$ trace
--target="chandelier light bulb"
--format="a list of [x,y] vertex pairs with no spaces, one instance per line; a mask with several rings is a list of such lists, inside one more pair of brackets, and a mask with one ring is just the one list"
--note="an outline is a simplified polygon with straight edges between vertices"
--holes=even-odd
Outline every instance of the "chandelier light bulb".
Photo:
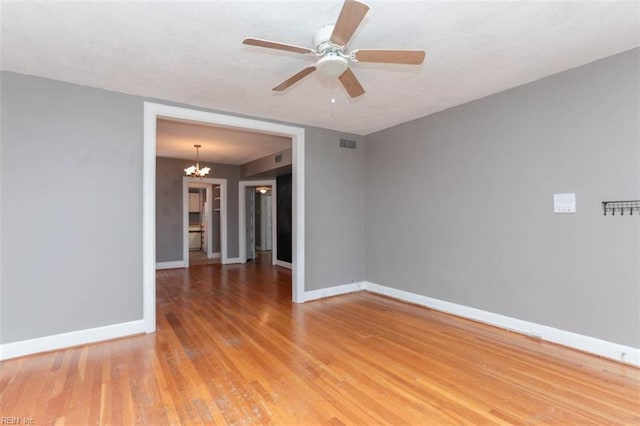
[[203,178],[209,173],[211,169],[207,167],[200,169],[199,162],[199,149],[202,146],[197,144],[193,146],[196,148],[196,164],[189,167],[184,170],[187,176],[192,176],[196,177]]

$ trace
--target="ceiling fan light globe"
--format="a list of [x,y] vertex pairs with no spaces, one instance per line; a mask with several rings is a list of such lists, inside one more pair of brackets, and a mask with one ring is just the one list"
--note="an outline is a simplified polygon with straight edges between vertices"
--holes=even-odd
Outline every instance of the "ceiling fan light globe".
[[348,67],[348,60],[343,57],[335,55],[328,55],[321,58],[317,61],[316,67],[319,73],[327,77],[332,78],[337,78],[345,72]]

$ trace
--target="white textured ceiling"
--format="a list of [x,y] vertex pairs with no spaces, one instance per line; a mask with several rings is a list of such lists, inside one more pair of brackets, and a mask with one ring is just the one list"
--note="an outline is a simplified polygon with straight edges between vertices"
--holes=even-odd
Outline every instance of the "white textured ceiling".
[[368,93],[352,101],[338,83],[314,73],[282,94],[270,89],[314,61],[312,57],[242,45],[242,40],[248,36],[312,47],[311,36],[316,28],[335,21],[343,1],[324,1],[72,2],[2,2],[2,69],[231,112],[363,134],[367,134],[639,46],[639,2],[546,2],[370,1],[371,10],[351,41],[350,48],[376,48],[425,49],[428,57],[421,67],[356,63],[352,67]]
[[156,155],[162,157],[195,160],[196,154],[195,144],[203,145],[199,150],[199,160],[221,164],[241,165],[262,157],[287,149],[291,147],[291,139],[286,137],[218,127],[199,123],[188,122],[160,119],[157,123],[157,136]]

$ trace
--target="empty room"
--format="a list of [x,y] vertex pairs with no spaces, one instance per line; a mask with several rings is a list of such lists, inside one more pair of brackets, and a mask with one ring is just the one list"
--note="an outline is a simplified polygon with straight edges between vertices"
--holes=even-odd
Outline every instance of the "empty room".
[[0,424],[161,424],[430,425],[453,424],[640,424],[640,3],[636,1],[386,1],[334,0],[53,2],[0,0]]

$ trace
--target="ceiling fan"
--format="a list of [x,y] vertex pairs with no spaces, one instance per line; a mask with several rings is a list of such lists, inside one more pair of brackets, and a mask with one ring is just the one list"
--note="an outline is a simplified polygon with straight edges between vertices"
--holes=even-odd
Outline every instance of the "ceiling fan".
[[356,0],[346,0],[335,24],[325,25],[316,30],[313,36],[313,43],[316,49],[253,38],[246,38],[242,44],[275,49],[319,57],[316,64],[305,68],[273,88],[274,91],[283,91],[310,74],[316,70],[327,77],[337,77],[351,97],[358,97],[366,92],[349,67],[349,61],[356,62],[365,62],[420,65],[424,60],[425,54],[424,50],[353,50],[347,53],[346,46],[369,10],[369,6]]

